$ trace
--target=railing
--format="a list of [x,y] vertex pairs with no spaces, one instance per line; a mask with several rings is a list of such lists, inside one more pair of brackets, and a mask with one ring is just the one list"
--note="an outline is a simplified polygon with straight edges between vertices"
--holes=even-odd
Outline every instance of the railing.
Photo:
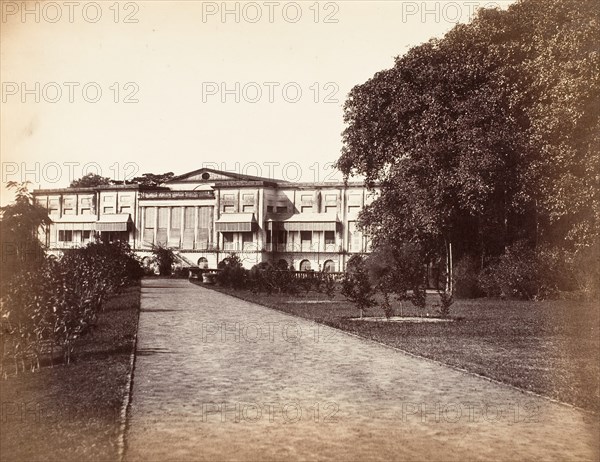
[[[318,278],[322,279],[326,277],[332,276],[336,278],[342,277],[346,273],[342,272],[335,272],[309,271],[280,270],[279,270],[275,270],[275,271],[288,274],[291,274],[294,279],[305,279]],[[194,267],[190,268],[195,274],[214,273],[218,273],[223,270],[219,268],[202,268]]]
[[338,253],[342,252],[342,246],[335,244],[326,244],[323,246],[319,243],[304,244],[300,243],[291,243],[275,244],[269,243],[264,246],[265,251],[270,252],[312,252],[316,253],[319,252],[323,253],[327,252],[332,253]]
[[322,279],[326,277],[333,277],[337,279],[342,277],[344,274],[344,272],[333,272],[311,271],[290,271],[295,279]]
[[143,191],[139,193],[139,199],[214,199],[214,191]]

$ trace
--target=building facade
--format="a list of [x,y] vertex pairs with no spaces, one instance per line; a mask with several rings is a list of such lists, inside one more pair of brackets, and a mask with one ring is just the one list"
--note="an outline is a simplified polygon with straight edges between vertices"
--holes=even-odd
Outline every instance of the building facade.
[[369,242],[357,228],[357,214],[373,197],[362,184],[326,183],[294,183],[204,168],[176,177],[159,187],[150,188],[137,185],[126,185],[36,190],[34,194],[37,203],[47,208],[52,223],[41,237],[52,253],[83,245],[98,237],[105,240],[125,240],[142,258],[150,257],[153,245],[162,245],[172,248],[184,259],[201,267],[214,268],[233,251],[239,255],[247,268],[264,261],[272,261],[299,270],[343,271],[351,254],[369,252]]

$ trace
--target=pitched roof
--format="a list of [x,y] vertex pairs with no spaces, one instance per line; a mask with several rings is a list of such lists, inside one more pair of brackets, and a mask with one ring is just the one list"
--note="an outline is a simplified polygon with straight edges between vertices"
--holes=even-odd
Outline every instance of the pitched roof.
[[287,181],[278,179],[242,174],[236,172],[224,171],[208,168],[202,168],[197,170],[173,177],[173,178],[165,183],[166,184],[187,181],[213,182],[240,181],[255,181],[273,183],[288,183]]

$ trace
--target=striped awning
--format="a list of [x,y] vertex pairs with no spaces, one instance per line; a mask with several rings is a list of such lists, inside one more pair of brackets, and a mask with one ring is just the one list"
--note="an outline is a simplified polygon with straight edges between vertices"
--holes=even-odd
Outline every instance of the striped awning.
[[95,227],[96,231],[114,232],[123,231],[128,231],[130,222],[132,223],[131,219],[130,214],[110,214],[106,215],[102,215],[96,223]]
[[53,219],[52,223],[55,229],[60,230],[87,231],[95,229],[96,215],[65,215],[62,217]]
[[215,229],[219,232],[251,232],[257,224],[253,213],[224,213],[215,223]]
[[336,231],[338,224],[340,223],[337,214],[319,213],[302,213],[284,217],[279,217],[273,216],[267,220],[267,229],[276,229],[288,231]]

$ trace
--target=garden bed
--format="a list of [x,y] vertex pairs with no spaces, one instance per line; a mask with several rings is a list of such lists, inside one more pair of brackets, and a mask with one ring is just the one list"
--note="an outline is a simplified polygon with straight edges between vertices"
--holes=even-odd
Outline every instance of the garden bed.
[[[344,330],[425,357],[429,358],[596,412],[600,412],[600,305],[594,302],[558,301],[535,302],[487,299],[457,300],[451,308],[451,318],[461,322],[360,322],[349,320],[359,316],[358,309],[337,293],[331,301],[323,294],[313,292],[294,296],[283,294],[254,294],[250,291],[211,286],[210,288],[239,298]],[[424,309],[415,308],[408,303],[395,303],[394,314],[403,317],[435,316],[437,297],[428,297],[428,306]],[[370,308],[364,315],[378,317],[384,313],[378,308]]]
[[97,329],[90,335],[80,339],[70,365],[56,365],[52,367],[43,367],[37,372],[26,372],[0,381],[0,392],[2,400],[2,417],[0,423],[0,452],[2,460],[21,461],[43,460],[47,461],[118,460],[121,418],[120,412],[124,401],[130,368],[130,360],[137,327],[140,302],[140,288],[136,286],[128,289],[104,303],[104,310],[100,315]]

